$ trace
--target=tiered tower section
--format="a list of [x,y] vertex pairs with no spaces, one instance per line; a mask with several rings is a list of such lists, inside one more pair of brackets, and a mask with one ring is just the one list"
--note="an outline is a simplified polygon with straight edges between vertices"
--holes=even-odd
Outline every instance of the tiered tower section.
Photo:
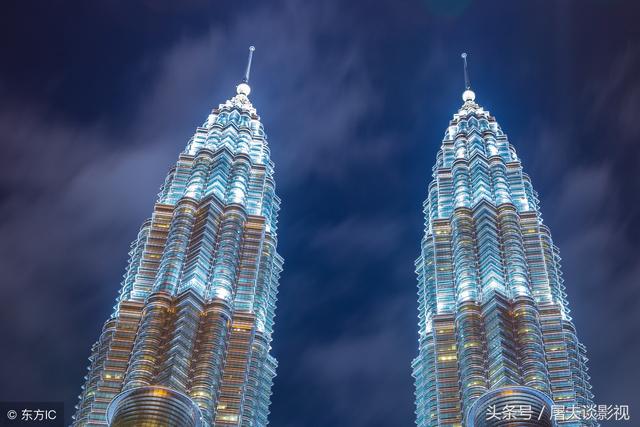
[[[560,257],[547,226],[543,224],[537,196],[514,148],[494,118],[475,102],[475,96],[468,84],[463,96],[464,103],[447,129],[433,169],[433,177],[424,206],[425,226],[420,255],[416,262],[419,302],[419,355],[413,362],[418,426],[462,426],[483,419],[486,408],[477,408],[469,415],[471,405],[483,395],[494,400],[496,390],[502,389],[497,397],[510,404],[527,402],[535,408],[552,401],[557,405],[590,405],[592,400],[586,364],[585,347],[577,340],[575,328],[570,317],[560,267]],[[593,425],[575,420],[562,425]],[[517,396],[512,403],[504,396]],[[546,406],[546,417],[552,409]]]
[[267,426],[272,382],[277,362],[270,354],[277,289],[283,261],[276,251],[277,218],[280,202],[275,193],[274,172],[263,126],[248,97],[250,90],[247,76],[237,89],[237,95],[213,110],[203,125],[198,128],[167,177],[158,197],[151,218],[144,223],[131,247],[129,262],[114,312],[105,324],[101,336],[93,347],[88,371],[74,419],[73,426],[139,425],[165,419],[171,414],[176,425],[233,426]]

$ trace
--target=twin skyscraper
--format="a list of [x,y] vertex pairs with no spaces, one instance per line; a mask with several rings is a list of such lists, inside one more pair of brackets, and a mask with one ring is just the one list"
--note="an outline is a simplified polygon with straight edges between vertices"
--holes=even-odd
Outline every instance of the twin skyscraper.
[[[72,426],[262,427],[267,425],[272,384],[277,364],[270,352],[277,290],[283,260],[277,252],[277,220],[280,202],[275,190],[274,169],[261,120],[250,100],[249,76],[253,50],[251,46],[245,78],[236,88],[236,95],[213,110],[191,138],[161,188],[150,219],[143,224],[129,251],[129,261],[114,310],[91,351],[90,362]],[[591,421],[553,418],[552,406],[592,406],[584,345],[579,342],[569,314],[556,247],[540,215],[538,199],[514,149],[493,116],[477,104],[467,76],[462,108],[452,118],[438,153],[424,206],[425,230],[417,262],[419,315],[419,352],[414,365],[417,426],[572,426],[597,425]],[[504,418],[504,407],[527,408],[518,418]]]

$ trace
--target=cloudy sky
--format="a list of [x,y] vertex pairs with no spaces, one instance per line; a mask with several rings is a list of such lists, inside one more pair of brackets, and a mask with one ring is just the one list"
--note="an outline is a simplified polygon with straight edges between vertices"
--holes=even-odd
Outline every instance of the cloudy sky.
[[211,108],[233,95],[243,71],[248,45],[256,45],[251,97],[265,124],[276,169],[277,188],[282,200],[278,247],[285,260],[277,312],[274,352],[280,364],[273,392],[271,425],[278,427],[323,426],[409,426],[413,424],[413,389],[409,363],[417,352],[416,280],[413,271],[423,227],[422,208],[436,153],[451,115],[460,107],[463,82],[460,52],[469,51],[471,76],[478,102],[493,113],[510,136],[541,198],[543,214],[561,251],[569,300],[581,340],[587,345],[597,404],[630,404],[632,417],[640,417],[640,376],[636,362],[640,348],[640,42],[640,7],[632,0],[485,1],[467,0],[324,1],[276,0],[265,2],[224,1],[116,0],[95,1],[8,1],[0,18],[0,343],[0,400],[65,400],[69,416],[82,383],[89,351],[113,305],[127,257],[128,245],[151,210],[159,185],[198,124],[203,122]]

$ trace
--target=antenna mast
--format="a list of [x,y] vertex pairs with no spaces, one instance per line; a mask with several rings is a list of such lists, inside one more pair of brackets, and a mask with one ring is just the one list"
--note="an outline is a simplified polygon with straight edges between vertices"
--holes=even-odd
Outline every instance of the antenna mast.
[[468,56],[466,52],[462,52],[461,56],[464,62],[464,69],[465,85],[465,89],[470,91],[471,87],[468,70],[467,57]]
[[249,49],[249,53],[247,65],[244,78],[242,83],[248,83],[249,81],[251,68],[252,62],[253,52],[255,51],[255,47],[250,45]]

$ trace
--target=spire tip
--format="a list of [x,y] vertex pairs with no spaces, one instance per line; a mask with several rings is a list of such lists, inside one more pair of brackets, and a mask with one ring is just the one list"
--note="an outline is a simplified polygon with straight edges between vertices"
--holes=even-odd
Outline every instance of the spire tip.
[[255,51],[255,47],[252,44],[249,48],[249,53],[247,65],[244,77],[241,82],[236,89],[238,94],[243,94],[248,96],[251,90],[251,89],[248,83],[249,81],[252,62],[253,52]]
[[465,86],[465,90],[462,97],[464,101],[475,101],[475,93],[471,90],[471,86],[469,77],[467,59],[468,55],[465,51],[460,55],[464,62],[464,70]]
[[243,81],[244,83],[248,83],[249,81],[250,74],[252,62],[253,53],[255,50],[255,48],[252,44],[249,48],[249,53],[247,65],[244,78]]
[[465,85],[465,89],[469,90],[470,89],[471,89],[470,81],[468,71],[468,67],[467,60],[468,54],[464,51],[461,55],[462,60],[463,58],[464,64],[464,69]]

